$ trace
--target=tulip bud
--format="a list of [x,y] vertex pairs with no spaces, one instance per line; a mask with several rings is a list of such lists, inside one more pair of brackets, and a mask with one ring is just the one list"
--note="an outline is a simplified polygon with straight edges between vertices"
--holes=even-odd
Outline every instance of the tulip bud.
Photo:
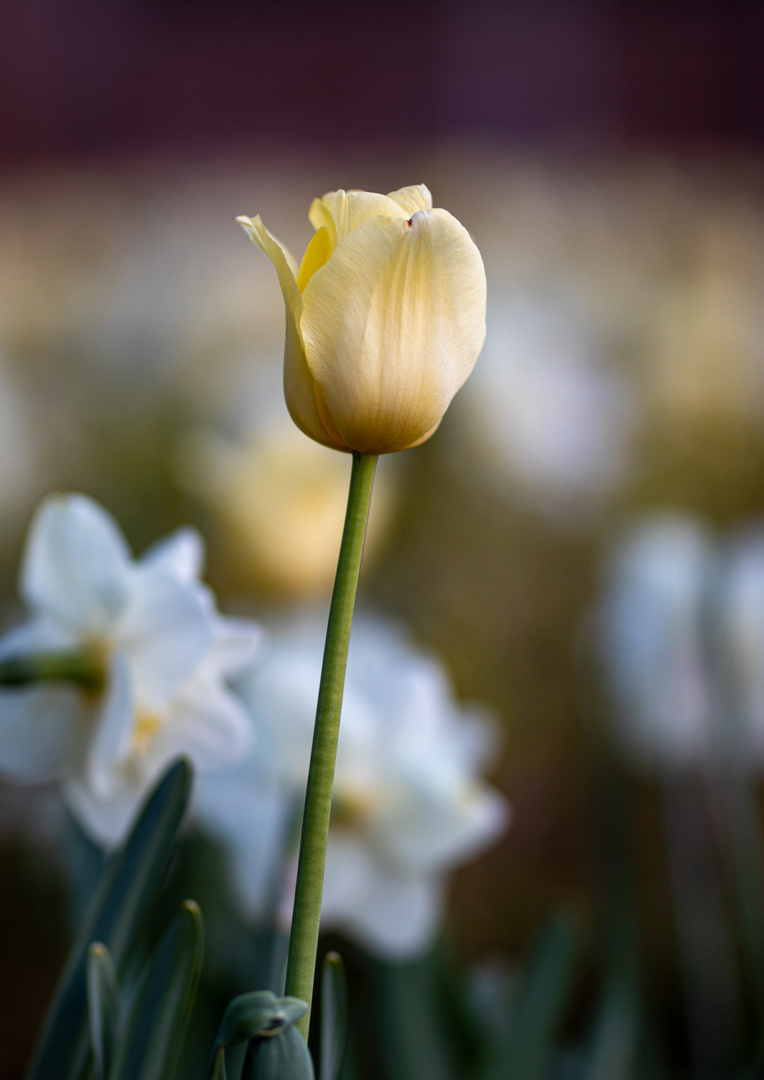
[[485,335],[486,281],[481,255],[464,227],[444,209],[432,209],[431,194],[423,184],[383,195],[359,191],[336,191],[314,200],[309,217],[316,231],[298,268],[288,251],[264,227],[259,217],[237,219],[275,266],[286,305],[287,318],[284,375],[285,402],[296,425],[314,440],[335,449],[373,454],[393,452],[420,444],[434,432],[451,400],[473,368]]

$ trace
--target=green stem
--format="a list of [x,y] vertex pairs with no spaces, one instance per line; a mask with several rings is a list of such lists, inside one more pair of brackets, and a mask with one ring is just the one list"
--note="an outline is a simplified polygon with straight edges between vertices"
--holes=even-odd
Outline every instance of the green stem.
[[22,687],[41,682],[53,681],[70,683],[89,691],[97,691],[102,689],[105,679],[104,661],[102,657],[94,651],[85,648],[46,653],[36,653],[11,655],[0,659],[0,687]]
[[297,1025],[307,1040],[316,961],[326,853],[334,776],[346,666],[352,619],[377,456],[354,453],[346,515],[329,615],[302,826],[293,918],[290,934],[285,994],[307,1000],[309,1008]]

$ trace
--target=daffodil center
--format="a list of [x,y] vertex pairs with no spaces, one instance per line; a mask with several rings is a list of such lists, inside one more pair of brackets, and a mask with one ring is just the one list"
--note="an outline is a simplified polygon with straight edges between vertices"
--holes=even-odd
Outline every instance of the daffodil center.
[[131,753],[138,756],[144,755],[149,749],[162,725],[161,717],[155,712],[140,707],[136,710],[131,739]]

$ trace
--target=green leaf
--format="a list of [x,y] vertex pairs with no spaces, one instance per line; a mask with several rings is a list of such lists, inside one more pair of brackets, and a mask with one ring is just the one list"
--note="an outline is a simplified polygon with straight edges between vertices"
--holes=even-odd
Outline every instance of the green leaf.
[[90,1038],[94,1062],[96,1080],[105,1080],[110,1067],[116,1041],[119,1018],[119,995],[116,974],[112,960],[108,950],[100,941],[90,945],[87,966],[87,989]]
[[72,949],[43,1026],[27,1075],[27,1080],[80,1080],[87,1064],[89,1045],[86,966],[89,946],[99,940],[109,949],[118,975],[122,975],[137,933],[158,892],[165,875],[191,788],[191,767],[187,761],[181,760],[172,765],[150,796],[126,843],[108,862],[88,913]]
[[277,998],[273,991],[257,991],[241,995],[230,1002],[220,1023],[212,1053],[208,1076],[209,1080],[218,1080],[219,1076],[225,1078],[225,1053],[228,1048],[241,1044],[260,1034],[270,1034],[281,1031],[301,1018],[307,1010],[307,1003],[296,998],[288,997]]
[[250,1040],[240,1080],[316,1080],[311,1059],[305,1039],[297,1028],[290,1024],[272,1034],[262,1034]]
[[343,963],[339,953],[329,951],[324,958],[321,983],[321,1028],[320,1051],[320,1080],[337,1080],[342,1062],[347,1026],[347,990]]
[[225,1049],[221,1047],[214,1058],[212,1070],[210,1074],[210,1080],[227,1080],[227,1074],[225,1060]]
[[203,945],[201,911],[193,901],[186,901],[166,932],[142,973],[126,1022],[120,1036],[109,1080],[167,1080],[172,1074],[180,1052],[183,1034],[189,1018],[201,970]]
[[549,1062],[556,1047],[557,1033],[571,989],[578,948],[577,935],[572,920],[563,913],[553,917],[541,936],[532,958],[529,972],[518,998],[507,1040],[483,1075],[482,1080],[541,1080],[547,1074]]

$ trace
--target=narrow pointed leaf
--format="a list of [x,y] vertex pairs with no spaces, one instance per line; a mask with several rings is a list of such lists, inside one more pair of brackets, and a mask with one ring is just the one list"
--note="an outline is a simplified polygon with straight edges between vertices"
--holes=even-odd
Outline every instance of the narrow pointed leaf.
[[577,937],[571,918],[561,914],[554,917],[544,931],[536,947],[526,981],[518,999],[507,1042],[483,1074],[483,1080],[540,1080],[547,1075],[550,1060],[555,1049],[558,1029],[567,1003],[572,983],[577,953]]
[[96,942],[89,947],[87,969],[87,990],[91,1048],[92,1048],[96,1080],[105,1080],[109,1070],[116,1042],[119,1013],[119,995],[116,974],[112,960],[108,950],[102,943]]
[[324,959],[321,984],[321,1029],[320,1052],[320,1080],[337,1080],[341,1066],[346,1034],[347,1020],[347,990],[343,963],[338,953],[329,951]]
[[86,970],[89,946],[96,941],[103,942],[110,951],[118,977],[122,973],[137,933],[163,881],[190,792],[191,767],[184,759],[170,767],[149,798],[125,845],[113,855],[107,864],[87,916],[75,942],[47,1015],[27,1075],[27,1080],[80,1080],[89,1055],[89,1043]]
[[166,932],[143,972],[117,1048],[108,1080],[166,1080],[172,1075],[179,1055],[183,1036],[191,1011],[201,969],[202,955],[202,925],[200,909],[193,901],[186,901]]
[[225,1060],[225,1051],[222,1046],[215,1056],[213,1060],[212,1070],[210,1074],[210,1080],[227,1080],[227,1074]]

